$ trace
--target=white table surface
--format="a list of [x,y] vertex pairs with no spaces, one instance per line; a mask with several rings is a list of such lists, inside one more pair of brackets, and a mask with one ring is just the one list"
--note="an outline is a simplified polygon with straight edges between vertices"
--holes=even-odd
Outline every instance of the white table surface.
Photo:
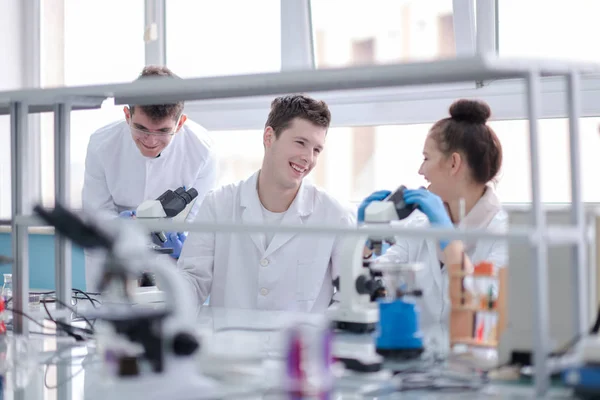
[[[207,363],[221,368],[211,368],[211,372],[225,391],[219,393],[228,398],[286,398],[272,393],[265,394],[262,389],[279,385],[282,368],[282,357],[285,352],[285,336],[282,330],[294,323],[302,322],[308,329],[323,322],[322,315],[300,314],[286,312],[226,309],[206,307],[197,309],[197,326],[204,345],[196,364],[198,377],[205,360],[220,361]],[[96,351],[96,343],[92,341],[82,344],[75,344],[71,339],[32,335],[29,339],[20,341],[22,348],[29,348],[29,365],[27,369],[26,357],[20,357],[18,374],[10,373],[5,377],[3,399],[42,399],[46,400],[113,399],[163,399],[176,400],[173,393],[191,380],[182,378],[184,374],[179,370],[169,376],[157,378],[150,384],[133,383],[129,389],[133,391],[134,395],[123,390],[109,380],[103,372],[103,365]],[[330,398],[340,399],[377,398],[439,399],[490,398],[517,399],[534,397],[533,387],[524,385],[487,385],[481,391],[455,392],[401,392],[364,396],[359,393],[365,389],[368,382],[357,377],[341,379],[336,384],[339,390]],[[355,346],[363,351],[373,344],[370,338],[342,334],[335,337],[336,346]],[[251,364],[261,367],[245,369],[246,375],[236,375],[233,371],[239,371],[232,367],[234,361],[251,363],[253,359],[260,364]],[[547,398],[569,398],[570,390],[553,389]],[[202,398],[205,393],[202,389],[193,389],[190,398]],[[59,363],[51,366],[43,365],[42,361]],[[14,379],[17,375],[20,387],[15,388]],[[385,377],[379,382],[390,384],[391,380]],[[236,389],[233,393],[227,390]]]

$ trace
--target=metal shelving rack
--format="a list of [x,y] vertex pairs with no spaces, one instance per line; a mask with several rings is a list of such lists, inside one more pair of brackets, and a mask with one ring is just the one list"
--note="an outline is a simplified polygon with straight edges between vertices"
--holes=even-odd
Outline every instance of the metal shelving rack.
[[[12,208],[13,298],[15,309],[22,309],[28,304],[29,276],[28,251],[28,226],[41,225],[40,221],[31,216],[33,198],[27,189],[29,163],[27,118],[30,113],[53,111],[55,116],[55,193],[57,201],[68,204],[70,135],[69,128],[70,112],[74,110],[99,108],[106,98],[113,97],[116,104],[149,104],[185,100],[205,100],[282,94],[296,92],[317,92],[508,79],[522,79],[525,83],[526,108],[529,118],[533,225],[528,227],[515,228],[503,235],[508,240],[529,240],[533,254],[536,286],[533,290],[537,325],[535,340],[535,389],[538,396],[546,393],[549,387],[549,375],[545,361],[548,348],[547,268],[547,246],[553,243],[568,243],[576,245],[573,262],[576,266],[578,287],[578,330],[583,334],[587,327],[585,269],[585,249],[586,241],[579,155],[580,74],[600,72],[600,65],[534,60],[516,60],[481,55],[440,61],[354,68],[298,71],[238,76],[176,80],[162,79],[120,84],[0,92],[0,114],[11,114]],[[540,79],[544,76],[561,76],[566,78],[570,137],[572,210],[572,227],[547,227],[542,205],[540,186],[538,118],[540,114]],[[58,297],[66,303],[70,296],[71,273],[70,244],[56,235],[56,287]],[[231,231],[272,231],[291,230],[314,234],[330,232],[356,234],[354,229],[285,227],[269,228],[258,226],[210,226],[185,223],[186,231],[226,230]],[[482,233],[439,230],[404,230],[389,228],[376,231],[401,235],[421,235],[429,237],[473,237]],[[149,229],[177,229],[177,223],[166,221],[146,223]],[[13,314],[15,332],[27,334],[27,328],[21,315]]]

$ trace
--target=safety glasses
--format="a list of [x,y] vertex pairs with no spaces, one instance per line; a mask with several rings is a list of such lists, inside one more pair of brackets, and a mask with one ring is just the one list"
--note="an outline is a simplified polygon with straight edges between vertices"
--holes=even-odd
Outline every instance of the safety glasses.
[[134,127],[132,123],[129,124],[132,134],[139,136],[150,136],[160,138],[167,138],[174,135],[177,131],[177,127],[179,126],[180,117],[177,121],[175,126],[172,130],[168,131],[151,131],[144,129]]

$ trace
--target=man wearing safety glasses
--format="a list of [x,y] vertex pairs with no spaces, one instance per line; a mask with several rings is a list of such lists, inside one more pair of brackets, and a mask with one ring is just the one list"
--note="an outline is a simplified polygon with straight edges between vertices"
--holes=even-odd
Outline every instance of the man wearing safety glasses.
[[[212,141],[208,133],[204,128],[188,119],[184,112],[184,101],[172,104],[152,105],[144,106],[132,105],[124,107],[124,120],[105,126],[91,135],[87,151],[82,199],[84,211],[128,218],[135,217],[135,209],[145,200],[155,199],[167,190],[174,190],[180,187],[195,188],[198,192],[198,198],[187,219],[193,220],[206,193],[215,187],[217,162]],[[95,290],[100,270],[96,257],[86,252],[86,280],[87,290]],[[167,67],[146,66],[138,79],[144,79],[148,77],[177,78]],[[178,258],[186,235],[173,232],[166,235],[168,239],[163,245],[174,249],[173,257]]]

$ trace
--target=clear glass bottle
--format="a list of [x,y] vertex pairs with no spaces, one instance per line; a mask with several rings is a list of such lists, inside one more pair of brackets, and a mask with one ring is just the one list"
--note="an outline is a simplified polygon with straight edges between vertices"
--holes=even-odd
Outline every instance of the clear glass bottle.
[[10,273],[7,273],[3,274],[4,279],[4,283],[2,289],[2,295],[5,301],[6,302],[10,297],[11,299],[13,294],[12,289],[12,274]]

